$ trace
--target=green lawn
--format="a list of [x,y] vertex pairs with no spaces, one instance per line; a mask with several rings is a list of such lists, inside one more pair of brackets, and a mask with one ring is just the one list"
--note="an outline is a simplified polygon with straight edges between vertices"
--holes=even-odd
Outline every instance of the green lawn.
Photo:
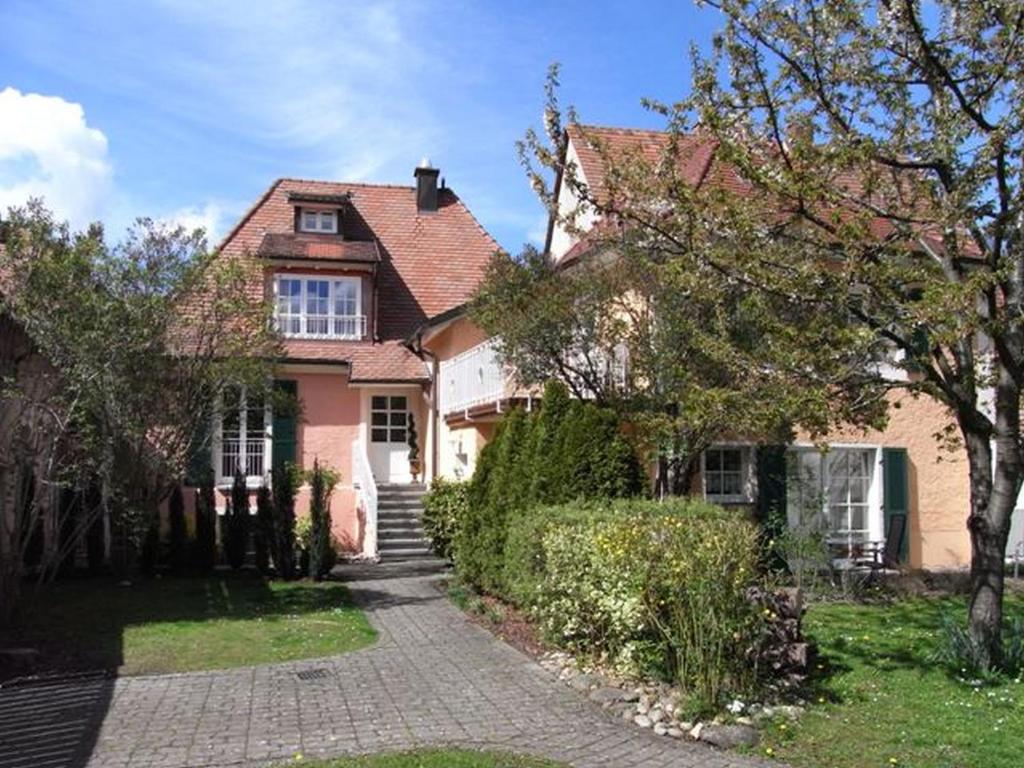
[[[1017,768],[1024,763],[1024,682],[1012,681],[996,687],[974,688],[953,679],[927,660],[935,642],[939,616],[943,609],[964,612],[962,600],[927,601],[918,599],[889,605],[814,605],[807,614],[806,631],[819,643],[824,662],[817,671],[815,701],[798,725],[775,723],[763,747],[772,750],[774,756],[795,766],[821,768],[869,768],[873,766],[918,766],[929,768]],[[1024,602],[1018,598],[1006,606],[1017,613],[1024,611]]]
[[343,584],[302,582],[269,583],[254,574],[219,574],[208,577],[189,577],[142,580],[126,587],[101,578],[58,582],[38,594],[16,641],[41,648],[43,671],[90,669],[117,669],[122,675],[200,670],[310,658],[346,652],[372,644],[377,636],[361,611],[353,606]]
[[412,752],[339,759],[322,762],[309,762],[296,760],[288,765],[300,764],[306,768],[559,768],[562,764],[549,761],[503,753],[462,750],[424,750]]

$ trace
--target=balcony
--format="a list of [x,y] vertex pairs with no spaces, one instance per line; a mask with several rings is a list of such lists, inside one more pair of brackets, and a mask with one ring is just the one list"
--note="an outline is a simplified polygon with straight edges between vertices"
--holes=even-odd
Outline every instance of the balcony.
[[494,340],[488,340],[446,361],[441,362],[439,368],[439,406],[441,415],[448,420],[466,419],[499,413],[508,402],[515,399],[529,399],[529,393],[517,388],[511,373],[500,361]]
[[284,338],[338,340],[362,340],[366,334],[366,317],[362,315],[286,315],[278,313],[275,317],[275,326]]

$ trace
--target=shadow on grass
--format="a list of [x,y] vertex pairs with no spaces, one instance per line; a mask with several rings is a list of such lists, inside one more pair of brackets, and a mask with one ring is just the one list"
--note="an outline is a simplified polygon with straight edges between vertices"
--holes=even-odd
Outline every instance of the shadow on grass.
[[[324,654],[324,623],[345,631],[346,650],[366,644],[373,636],[343,584],[299,582],[271,585],[254,572],[231,573],[225,571],[205,576],[141,579],[127,586],[108,578],[72,578],[59,581],[39,592],[17,628],[0,639],[0,646],[30,648],[39,652],[31,669],[0,668],[0,714],[0,768],[27,767],[37,768],[81,767],[87,764],[113,696],[116,674],[129,662],[143,671],[172,671],[278,661],[275,653],[291,654],[287,660]],[[261,649],[264,656],[248,660],[245,655],[254,640],[254,632],[264,634],[282,620],[298,620]],[[125,635],[134,630],[130,655],[126,660]],[[329,612],[323,621],[310,617],[308,626],[301,623],[304,616]],[[318,636],[311,653],[309,636]],[[186,649],[201,644],[198,651]]]

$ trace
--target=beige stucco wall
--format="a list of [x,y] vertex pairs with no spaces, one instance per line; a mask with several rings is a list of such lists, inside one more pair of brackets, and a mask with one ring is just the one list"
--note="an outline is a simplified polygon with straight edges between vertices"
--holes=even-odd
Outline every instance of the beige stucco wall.
[[[888,425],[884,431],[849,428],[838,430],[828,436],[826,441],[832,443],[861,444],[904,448],[908,451],[910,500],[909,521],[910,566],[923,568],[959,568],[969,564],[969,540],[966,528],[969,498],[968,468],[963,452],[944,450],[935,435],[952,421],[948,410],[930,397],[922,396],[916,398],[904,392],[895,392],[889,395],[892,404]],[[807,440],[806,434],[798,439]]]
[[[437,442],[437,463],[430,476],[439,476],[448,479],[466,479],[472,475],[478,454],[493,433],[493,424],[483,421],[451,426],[445,422],[444,415],[439,413],[435,438]],[[434,335],[424,341],[424,348],[437,357],[438,362],[448,360],[486,340],[486,334],[467,317],[460,317]]]

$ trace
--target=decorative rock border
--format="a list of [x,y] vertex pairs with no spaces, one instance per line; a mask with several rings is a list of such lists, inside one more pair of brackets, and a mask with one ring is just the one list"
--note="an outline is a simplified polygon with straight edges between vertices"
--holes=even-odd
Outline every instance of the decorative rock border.
[[760,740],[759,723],[781,717],[796,722],[804,713],[804,702],[766,706],[759,703],[745,703],[737,700],[728,705],[728,711],[708,721],[689,721],[681,718],[676,708],[682,692],[665,683],[639,683],[622,679],[601,670],[581,670],[576,659],[562,650],[544,653],[539,660],[540,665],[569,687],[587,695],[590,700],[606,709],[619,712],[622,719],[659,736],[700,741],[725,749],[741,746],[756,746]]

